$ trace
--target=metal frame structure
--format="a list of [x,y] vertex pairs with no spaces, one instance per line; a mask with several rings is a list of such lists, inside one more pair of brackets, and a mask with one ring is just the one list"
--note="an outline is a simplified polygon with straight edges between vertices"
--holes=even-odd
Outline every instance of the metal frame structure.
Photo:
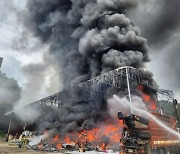
[[100,87],[98,85],[102,83],[104,83],[117,88],[120,89],[122,88],[122,83],[121,85],[122,80],[125,80],[127,76],[126,69],[128,73],[128,78],[137,81],[137,83],[142,84],[146,86],[149,86],[150,84],[148,80],[146,78],[142,71],[136,69],[132,67],[127,66],[125,67],[121,67],[106,73],[98,76],[89,80],[88,80],[77,85],[78,86],[90,87],[97,91],[101,92],[102,91]]
[[174,96],[173,91],[169,90],[161,89],[159,89],[157,93],[157,95],[159,99],[160,100],[169,101],[173,101],[174,100]]
[[[105,88],[101,85],[105,85],[113,87],[120,89],[123,89],[123,85],[122,83],[127,80],[127,83],[129,83],[129,81],[134,80],[139,84],[141,84],[148,87],[149,86],[151,85],[144,72],[140,70],[133,68],[134,67],[124,66],[126,67],[121,67],[96,77],[81,83],[75,85],[69,88],[69,89],[70,90],[74,88],[76,89],[79,88],[83,88],[99,92],[103,92],[103,88]],[[61,101],[62,94],[63,96],[64,91],[69,90],[67,89],[65,89],[65,90],[44,98],[36,101],[32,103],[37,103],[39,104],[46,103],[47,105],[56,106],[58,107],[62,100]],[[129,97],[130,99],[130,96]]]

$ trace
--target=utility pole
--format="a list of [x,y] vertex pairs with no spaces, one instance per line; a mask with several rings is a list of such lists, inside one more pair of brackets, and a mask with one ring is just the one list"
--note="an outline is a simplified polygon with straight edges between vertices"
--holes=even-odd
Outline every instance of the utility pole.
[[26,131],[26,121],[23,128],[24,132]]
[[3,59],[4,58],[0,57],[0,69],[2,64]]
[[10,119],[8,130],[6,137],[5,141],[6,139],[6,142],[8,142],[9,138],[10,129],[11,127],[11,123],[12,119]]

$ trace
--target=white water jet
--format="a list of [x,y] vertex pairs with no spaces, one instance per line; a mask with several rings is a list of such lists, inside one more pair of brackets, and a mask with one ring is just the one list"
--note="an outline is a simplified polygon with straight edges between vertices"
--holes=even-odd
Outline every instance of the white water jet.
[[[148,112],[141,109],[139,109],[135,107],[127,101],[126,101],[129,107],[132,107],[133,109],[134,110],[145,114],[154,120],[158,125],[162,127],[168,131],[172,134],[173,134],[178,137],[180,138],[180,134],[172,129],[173,128],[170,128],[164,124],[164,123],[159,120],[153,115]],[[119,104],[123,104],[121,103],[121,99],[116,95],[113,95],[113,97],[114,97],[116,101],[118,101]]]

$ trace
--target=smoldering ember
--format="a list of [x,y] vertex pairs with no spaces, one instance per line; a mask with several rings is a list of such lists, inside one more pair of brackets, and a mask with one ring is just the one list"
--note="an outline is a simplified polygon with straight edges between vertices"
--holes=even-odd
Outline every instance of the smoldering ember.
[[[34,0],[29,0],[26,5],[26,9],[23,20],[24,27],[42,42],[42,44],[50,44],[49,52],[44,54],[43,59],[43,64],[36,63],[24,66],[23,70],[30,82],[27,85],[28,89],[26,93],[22,93],[20,98],[21,89],[15,80],[8,79],[5,74],[0,74],[0,83],[3,77],[2,87],[6,79],[9,87],[16,88],[18,92],[14,96],[13,100],[15,103],[10,105],[4,114],[8,125],[5,140],[11,142],[16,143],[21,151],[25,146],[28,150],[25,152],[39,152],[37,151],[64,153],[76,153],[80,152],[91,153],[170,153],[178,153],[180,146],[180,135],[178,131],[180,123],[177,100],[175,99],[171,90],[160,89],[153,77],[153,75],[146,67],[146,63],[150,62],[147,41],[140,33],[140,29],[136,25],[128,16],[130,11],[136,8],[142,2],[138,0]],[[58,77],[62,82],[58,92],[54,94],[38,100],[26,99],[34,95],[34,91],[39,91],[38,87],[41,82],[41,77],[45,74],[45,70],[50,64],[55,69]],[[4,89],[8,89],[5,84]],[[6,96],[5,92],[2,96]],[[13,110],[9,110],[13,106]]]

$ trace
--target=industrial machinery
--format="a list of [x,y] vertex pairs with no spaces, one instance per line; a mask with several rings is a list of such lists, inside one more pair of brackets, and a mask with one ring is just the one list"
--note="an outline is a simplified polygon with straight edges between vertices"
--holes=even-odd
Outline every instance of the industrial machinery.
[[[122,136],[121,140],[120,140],[123,145],[122,146],[122,153],[142,153],[153,154],[155,153],[160,154],[158,153],[167,154],[165,153],[174,154],[178,154],[180,149],[180,140],[169,131],[168,131],[157,124],[152,120],[148,120],[138,116],[131,114],[129,116],[125,117],[120,113],[118,114],[118,118],[123,121],[124,125],[125,125]],[[174,125],[176,122],[174,118],[158,114],[159,113],[153,114],[157,117],[155,118],[161,119],[164,123],[166,120],[166,124],[168,122],[169,127],[173,127],[171,128],[175,131]],[[140,123],[142,127],[137,127],[137,123],[136,122]]]
[[124,152],[128,153],[132,153],[136,152],[143,153],[143,145],[147,144],[150,138],[150,133],[148,132],[142,131],[136,128],[136,122],[138,122],[144,125],[148,125],[149,123],[149,121],[148,120],[133,114],[129,114],[131,115],[125,117],[120,111],[118,114],[118,116],[119,120],[123,120],[123,122],[125,126],[122,134],[121,143],[123,143],[122,150]]

